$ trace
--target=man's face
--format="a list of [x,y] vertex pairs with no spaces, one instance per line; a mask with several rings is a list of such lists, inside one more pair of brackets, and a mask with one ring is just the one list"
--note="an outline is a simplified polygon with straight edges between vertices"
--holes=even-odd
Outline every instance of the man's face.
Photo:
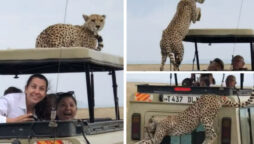
[[229,79],[227,85],[228,88],[235,88],[236,82],[234,79]]
[[239,70],[244,67],[244,63],[245,64],[243,60],[244,59],[239,58],[237,60],[236,58],[233,62],[233,70]]

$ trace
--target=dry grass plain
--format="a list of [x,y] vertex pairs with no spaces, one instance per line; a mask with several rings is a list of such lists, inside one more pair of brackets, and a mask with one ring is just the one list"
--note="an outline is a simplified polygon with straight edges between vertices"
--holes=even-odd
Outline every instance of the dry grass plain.
[[[114,107],[108,107],[106,108],[95,108],[95,118],[110,118],[115,119],[115,111]],[[89,118],[89,112],[87,108],[80,108],[82,109],[78,109],[77,113],[76,118],[79,119]],[[119,107],[120,117],[120,119],[123,119],[123,107]]]
[[[160,64],[127,64],[127,71],[159,71],[160,69]],[[180,71],[192,71],[192,66],[193,68],[192,64],[181,64],[180,67]],[[208,66],[208,64],[200,64],[200,69],[202,70],[206,70]],[[229,64],[225,64],[225,66],[224,66],[226,71],[229,70],[230,70],[231,65]],[[170,69],[170,68],[169,64],[165,64],[165,71],[169,71]],[[251,65],[249,64],[245,64],[246,68],[248,68],[248,70],[251,70]],[[198,70],[197,69],[196,65],[194,65],[194,71]]]

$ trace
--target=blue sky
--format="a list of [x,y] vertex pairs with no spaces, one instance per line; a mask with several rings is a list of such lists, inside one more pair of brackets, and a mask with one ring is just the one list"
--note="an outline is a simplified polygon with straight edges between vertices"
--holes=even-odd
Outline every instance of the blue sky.
[[[58,23],[64,23],[64,15],[66,0],[10,0],[1,2],[0,9],[0,50],[13,49],[34,48],[36,38],[40,33],[43,30],[50,25]],[[119,56],[123,56],[123,0],[109,0],[105,1],[97,0],[69,0],[68,5],[66,19],[66,24],[81,25],[84,23],[82,14],[106,14],[106,21],[104,29],[100,33],[104,40],[104,47],[102,52]],[[57,75],[46,75],[50,82],[50,92],[75,90],[79,106],[86,107],[87,105],[85,74],[81,74],[59,74],[59,82],[57,85]],[[95,91],[96,107],[113,106],[113,100],[112,79],[108,75],[108,73],[99,73],[95,75]],[[0,79],[1,79],[0,92],[3,92],[8,86],[16,86],[23,89],[28,76],[20,76],[20,79],[13,79],[13,76],[2,76],[1,74]],[[120,105],[123,105],[123,72],[117,72],[118,93]]]
[[[160,64],[161,59],[159,43],[161,38],[162,32],[168,25],[175,13],[178,1],[179,0],[127,0],[127,63],[132,64]],[[202,4],[197,4],[198,7],[201,7],[201,21],[191,25],[191,28],[243,28],[254,29],[254,21],[253,17],[254,9],[253,10],[254,1],[249,1],[243,0],[243,2],[239,24],[238,23],[238,18],[240,14],[241,0],[207,0]],[[230,63],[232,54],[236,55],[239,54],[244,56],[246,63],[250,63],[250,53],[249,44],[212,44],[212,46],[208,46],[207,44],[199,44],[200,63],[207,63],[211,60],[217,57],[222,59],[226,63]],[[184,43],[185,51],[183,63],[191,63],[194,55],[194,43]]]

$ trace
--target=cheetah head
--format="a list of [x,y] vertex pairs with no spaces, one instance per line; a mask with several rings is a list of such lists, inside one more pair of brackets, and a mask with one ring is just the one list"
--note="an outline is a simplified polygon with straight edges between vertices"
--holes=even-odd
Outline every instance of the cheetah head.
[[196,0],[196,2],[201,3],[201,4],[204,3],[205,0]]
[[84,26],[93,32],[96,33],[99,31],[103,29],[105,22],[105,20],[106,16],[104,15],[93,14],[89,16],[84,14],[83,17],[85,21],[85,22]]

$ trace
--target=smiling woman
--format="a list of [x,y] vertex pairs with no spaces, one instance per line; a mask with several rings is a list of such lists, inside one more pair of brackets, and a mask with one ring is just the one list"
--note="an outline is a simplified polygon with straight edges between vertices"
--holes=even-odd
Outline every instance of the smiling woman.
[[0,123],[10,123],[19,122],[30,121],[34,120],[34,117],[36,117],[35,111],[35,107],[37,103],[38,103],[45,98],[48,87],[48,81],[46,77],[40,74],[35,74],[31,76],[30,76],[25,87],[25,93],[16,93],[8,94],[5,96],[0,98]]
[[77,103],[75,97],[73,96],[74,92],[72,91],[70,92],[62,93],[58,95],[60,97],[57,100],[57,116],[59,120],[70,120],[74,119],[75,116],[77,112]]

